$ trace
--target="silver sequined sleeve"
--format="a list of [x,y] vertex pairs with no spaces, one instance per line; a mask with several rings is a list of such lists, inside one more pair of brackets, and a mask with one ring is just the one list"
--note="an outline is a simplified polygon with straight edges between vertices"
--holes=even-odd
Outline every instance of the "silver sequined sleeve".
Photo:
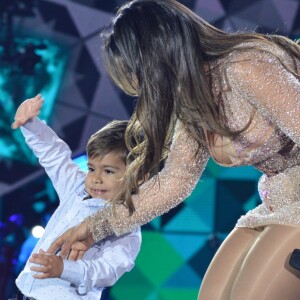
[[147,182],[141,187],[139,195],[132,196],[136,209],[133,215],[129,217],[127,209],[123,206],[118,206],[116,210],[116,216],[113,216],[110,207],[105,209],[90,217],[87,221],[95,241],[101,240],[106,236],[114,233],[120,235],[126,232],[130,231],[138,225],[142,225],[165,213],[182,202],[191,193],[198,181],[206,165],[209,158],[209,153],[206,147],[200,150],[198,157],[194,157],[197,146],[195,141],[191,138],[182,125],[178,124],[175,133],[169,156],[163,169],[160,173],[157,179],[153,178]]
[[[295,72],[295,62],[284,52],[275,48],[268,51],[257,51],[257,53],[250,52],[251,58],[248,57],[249,53],[243,54],[239,57],[235,57],[236,63],[231,64],[228,68],[228,75],[234,87],[238,89],[241,98],[251,103],[262,115],[268,119],[297,144],[300,146],[300,79],[284,67],[282,62],[291,68]],[[298,62],[298,67],[300,64],[299,59]]]

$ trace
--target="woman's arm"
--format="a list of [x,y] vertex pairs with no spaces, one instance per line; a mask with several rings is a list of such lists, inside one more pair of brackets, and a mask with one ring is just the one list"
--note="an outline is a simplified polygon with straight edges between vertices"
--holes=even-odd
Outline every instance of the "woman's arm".
[[[197,144],[180,123],[177,126],[170,152],[164,168],[160,173],[158,178],[153,178],[141,186],[139,195],[134,195],[133,199],[136,210],[130,217],[128,211],[123,205],[117,206],[115,215],[112,213],[111,208],[107,208],[93,215],[76,228],[70,230],[56,240],[48,250],[50,252],[63,245],[61,253],[62,256],[67,255],[75,241],[82,241],[87,247],[91,245],[93,241],[98,241],[112,234],[120,235],[130,231],[139,225],[142,225],[163,214],[179,204],[188,197],[196,185],[206,165],[209,158],[209,152],[207,147],[203,146],[195,158],[195,153],[197,148]],[[79,257],[75,250],[74,255],[71,253],[71,258],[77,258]]]
[[88,218],[88,222],[95,241],[100,240],[104,238],[108,229],[118,235],[125,233],[132,230],[138,225],[142,225],[147,223],[156,217],[165,213],[182,202],[186,198],[190,195],[197,183],[207,163],[209,156],[208,151],[206,147],[202,147],[197,157],[195,156],[197,145],[181,124],[178,124],[169,156],[163,169],[159,174],[159,178],[153,178],[147,182],[142,186],[138,195],[134,195],[133,199],[136,210],[132,216],[129,216],[128,211],[123,205],[117,206],[115,217],[112,213],[111,209],[107,209]]

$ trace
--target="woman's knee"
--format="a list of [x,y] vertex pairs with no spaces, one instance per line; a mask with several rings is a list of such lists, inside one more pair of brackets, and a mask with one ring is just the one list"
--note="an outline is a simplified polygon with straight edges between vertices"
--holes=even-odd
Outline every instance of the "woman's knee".
[[[290,254],[298,244],[300,248],[300,227],[294,227],[282,225],[271,225],[265,227],[259,239],[253,245],[244,259],[242,267],[238,273],[232,287],[231,295],[230,299],[235,300],[243,299],[248,300],[252,300],[261,299],[266,300],[285,299],[300,299],[300,281],[298,277],[287,267]],[[295,298],[297,294],[299,298]]]
[[257,231],[247,228],[235,228],[226,239],[221,246],[212,261],[206,273],[202,283],[198,298],[198,300],[227,300],[232,287],[233,281],[242,264],[244,256],[246,255],[248,250],[257,238],[259,234]]

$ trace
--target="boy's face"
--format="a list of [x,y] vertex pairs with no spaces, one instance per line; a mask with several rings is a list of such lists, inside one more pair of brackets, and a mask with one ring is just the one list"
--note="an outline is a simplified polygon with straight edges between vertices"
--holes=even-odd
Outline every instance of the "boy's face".
[[126,169],[126,165],[120,153],[116,152],[111,152],[102,157],[90,158],[88,160],[88,173],[85,182],[85,187],[87,192],[90,196],[94,198],[98,198],[108,200],[112,199],[114,195],[121,190],[122,185],[121,180],[125,173]]

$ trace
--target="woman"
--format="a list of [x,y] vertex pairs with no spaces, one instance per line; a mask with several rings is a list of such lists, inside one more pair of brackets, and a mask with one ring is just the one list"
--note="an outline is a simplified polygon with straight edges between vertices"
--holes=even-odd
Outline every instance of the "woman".
[[[111,234],[123,234],[138,225],[144,224],[181,203],[192,191],[199,179],[210,157],[223,166],[235,166],[252,165],[264,173],[259,182],[259,190],[263,203],[239,219],[235,228],[220,248],[207,271],[197,298],[203,300],[300,299],[300,280],[297,273],[287,264],[291,251],[300,246],[300,187],[298,183],[300,174],[300,47],[286,38],[273,35],[226,33],[213,27],[182,5],[173,0],[134,0],[121,7],[113,21],[110,32],[105,35],[104,56],[108,72],[117,85],[129,94],[137,96],[136,108],[127,131],[128,146],[132,138],[137,139],[142,133],[147,140],[130,151],[135,160],[129,167],[125,179],[125,189],[113,202],[113,209],[108,208],[91,217],[77,228],[58,239],[48,251],[52,252],[64,242],[62,255],[67,254],[72,244],[70,257],[74,259],[78,257],[76,250],[81,250]],[[168,160],[157,178],[151,180],[139,187],[139,175],[158,172],[161,161],[168,152]],[[132,189],[139,194],[131,197]],[[173,144],[168,148],[171,138]]]

